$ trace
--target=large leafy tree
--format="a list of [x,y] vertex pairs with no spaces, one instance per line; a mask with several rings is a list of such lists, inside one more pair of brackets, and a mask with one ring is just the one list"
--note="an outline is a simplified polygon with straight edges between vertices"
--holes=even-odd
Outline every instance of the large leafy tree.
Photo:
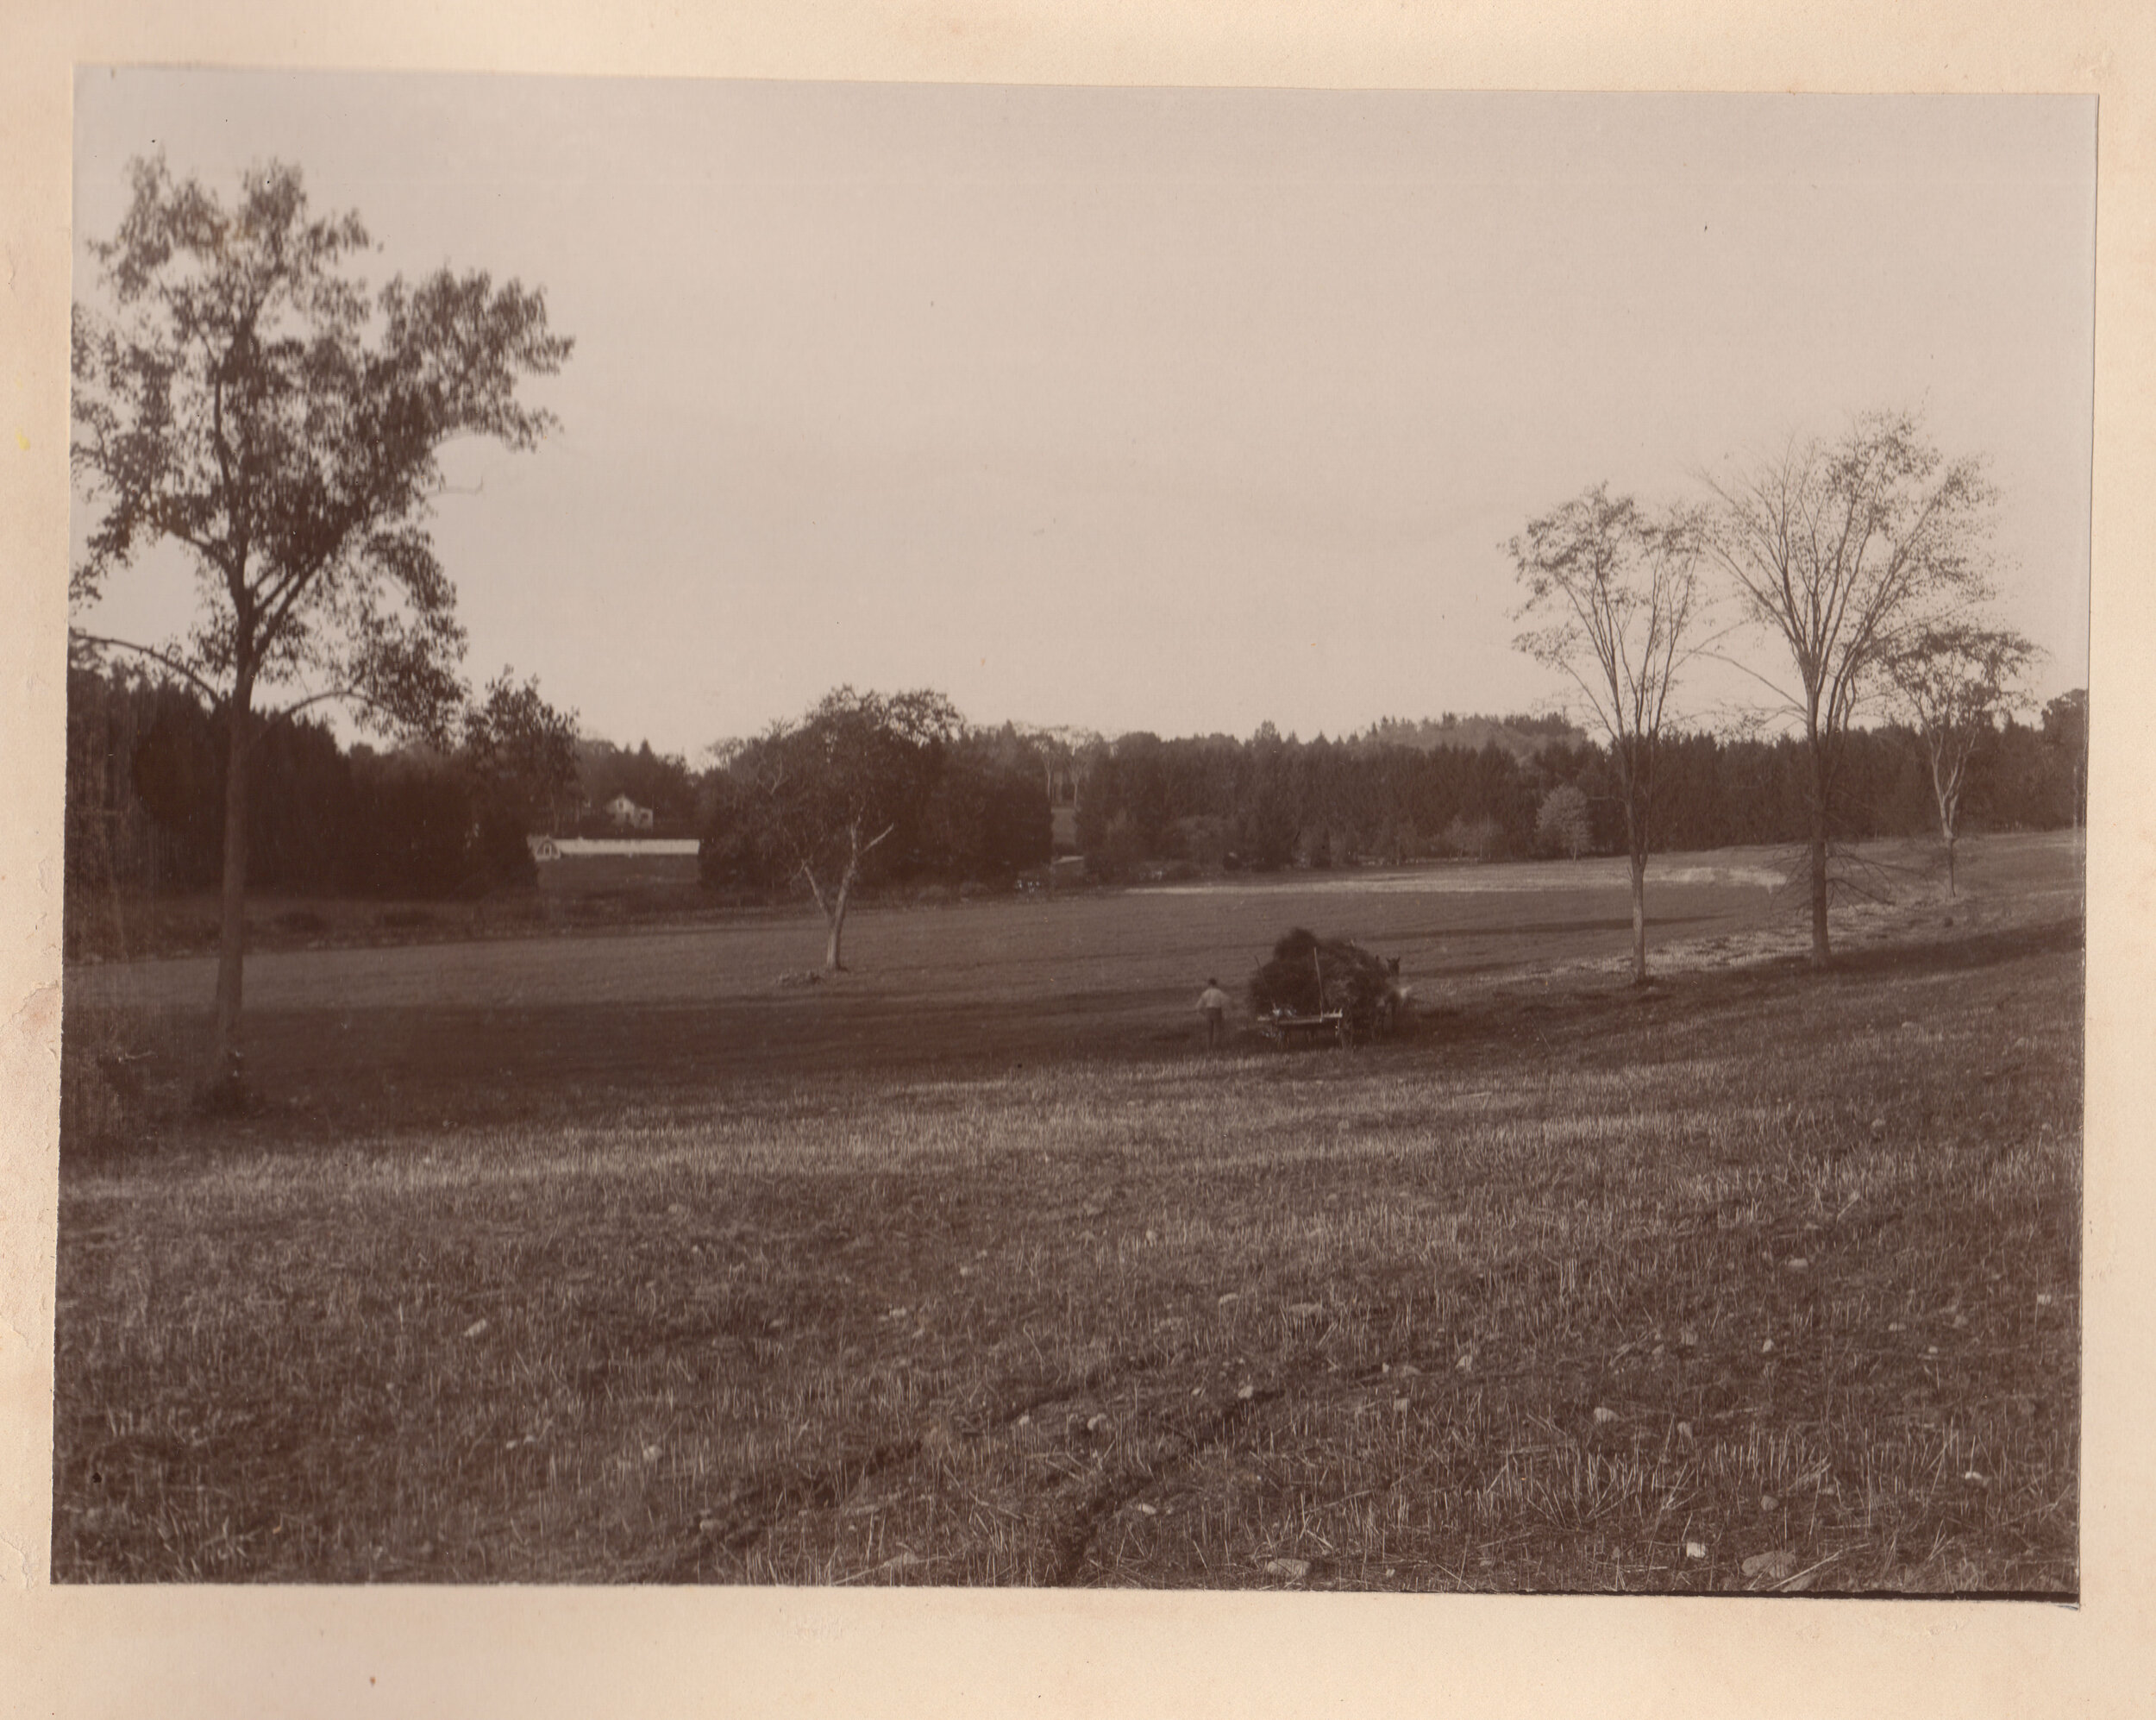
[[845,919],[853,892],[872,869],[904,847],[903,832],[924,819],[950,749],[963,732],[962,719],[944,694],[925,689],[886,695],[843,687],[830,694],[799,721],[778,724],[754,741],[722,747],[712,822],[702,845],[705,876],[764,885],[794,878],[805,882],[827,921],[826,970],[841,971]]
[[1670,698],[1684,664],[1697,649],[1696,625],[1702,609],[1698,568],[1703,547],[1701,521],[1683,511],[1651,513],[1629,496],[1614,497],[1600,484],[1529,524],[1507,546],[1525,597],[1516,618],[1538,624],[1517,637],[1517,649],[1565,675],[1607,738],[1625,823],[1632,891],[1634,982],[1647,981],[1644,875],[1651,844],[1656,769]]
[[1996,717],[2025,700],[2021,681],[2038,656],[2038,648],[2019,632],[1957,618],[1917,630],[1885,657],[1885,668],[1900,713],[1908,721],[1926,754],[1946,861],[1948,895],[1953,895],[1959,817],[1971,760],[1982,739],[1992,733]]
[[1872,412],[1856,417],[1839,438],[1796,440],[1778,455],[1740,465],[1725,480],[1709,480],[1719,505],[1710,549],[1752,620],[1787,653],[1787,675],[1758,675],[1804,743],[1806,766],[1808,878],[1814,961],[1824,964],[1831,954],[1827,907],[1835,882],[1830,860],[1844,810],[1844,764],[1852,720],[1887,687],[1887,662],[1950,611],[1987,594],[1982,556],[1994,493],[1977,458],[1944,459],[1910,413]]
[[202,690],[222,718],[227,738],[222,922],[213,1045],[213,1077],[235,1077],[241,1020],[250,758],[266,726],[323,700],[342,700],[382,728],[443,738],[462,691],[454,670],[463,648],[450,585],[425,530],[445,443],[468,435],[533,448],[555,421],[518,399],[524,379],[559,369],[571,342],[549,331],[542,293],[476,273],[439,272],[412,286],[398,277],[372,293],[349,270],[370,242],[358,216],[311,214],[298,168],[276,163],[249,173],[229,205],[192,179],[174,179],[160,156],[134,164],[132,202],[115,235],[91,247],[104,304],[77,304],[72,339],[75,475],[94,512],[86,556],[73,572],[70,593],[78,607],[95,603],[110,575],[156,543],[178,545],[191,563],[203,597],[198,622],[185,637],[160,643],[78,637],[150,657]]

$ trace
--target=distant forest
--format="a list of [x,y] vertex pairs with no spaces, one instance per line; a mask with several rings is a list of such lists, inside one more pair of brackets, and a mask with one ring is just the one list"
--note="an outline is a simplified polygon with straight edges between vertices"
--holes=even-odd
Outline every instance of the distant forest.
[[[1348,739],[1301,741],[1264,726],[1250,738],[1097,737],[1016,728],[968,731],[924,785],[904,843],[893,843],[884,881],[1001,882],[1050,859],[1050,804],[1076,799],[1064,822],[1091,875],[1108,882],[1243,869],[1259,871],[1461,857],[1490,861],[1556,852],[1545,805],[1563,788],[1585,796],[1589,851],[1615,851],[1622,830],[1608,753],[1558,717],[1450,717],[1419,722],[1387,721]],[[303,719],[264,734],[250,803],[252,882],[272,891],[398,898],[474,895],[532,879],[523,832],[487,819],[480,785],[455,753],[341,745],[328,726]],[[219,720],[186,688],[128,673],[78,668],[69,680],[66,858],[70,884],[94,888],[200,889],[216,883],[221,857],[223,751]],[[1664,852],[1796,842],[1805,835],[1800,747],[1789,738],[1733,738],[1702,733],[1667,740],[1657,785],[1654,848]],[[2054,699],[2034,724],[2008,719],[1984,737],[1970,768],[1963,822],[1967,831],[2064,827],[2084,816],[2086,694]],[[703,838],[711,863],[721,773],[693,769],[680,757],[588,739],[578,745],[578,783],[529,822],[557,835],[613,833],[605,807],[622,795],[655,814],[644,834]],[[1840,835],[1851,839],[1936,833],[1929,774],[1914,735],[1891,725],[1849,735]],[[706,863],[707,882],[728,884],[726,866]]]
[[[1589,851],[1617,851],[1623,819],[1608,750],[1566,727],[1527,729],[1517,719],[1471,719],[1476,727],[1499,729],[1475,746],[1450,744],[1445,725],[1388,725],[1343,742],[1284,740],[1264,730],[1248,741],[1124,736],[1090,763],[1077,809],[1078,844],[1095,869],[1112,876],[1180,869],[1322,867],[1451,857],[1491,860],[1554,852],[1543,805],[1568,784],[1586,797]],[[1664,738],[1654,795],[1653,848],[1668,852],[1802,841],[1806,832],[1802,744],[1793,738],[1736,738],[1682,733]],[[1963,822],[1966,831],[2063,827],[2080,818],[2085,735],[2085,694],[2055,699],[2035,726],[2009,719],[1984,736],[1970,764]],[[1891,725],[1850,732],[1841,769],[1845,790],[1838,833],[1844,839],[1927,835],[1938,829],[1928,769],[1915,734]]]

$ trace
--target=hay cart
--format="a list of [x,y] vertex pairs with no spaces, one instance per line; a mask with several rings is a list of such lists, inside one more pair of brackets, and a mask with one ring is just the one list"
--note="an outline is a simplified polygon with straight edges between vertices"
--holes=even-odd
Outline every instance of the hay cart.
[[1344,1046],[1352,1044],[1352,1035],[1344,1010],[1331,1010],[1307,1015],[1280,1011],[1257,1019],[1257,1032],[1283,1051],[1296,1044],[1330,1039]]
[[1256,1031],[1283,1050],[1300,1043],[1329,1040],[1348,1048],[1388,1034],[1396,1025],[1401,993],[1396,965],[1345,939],[1322,939],[1299,927],[1276,942],[1271,957],[1252,975],[1247,995]]

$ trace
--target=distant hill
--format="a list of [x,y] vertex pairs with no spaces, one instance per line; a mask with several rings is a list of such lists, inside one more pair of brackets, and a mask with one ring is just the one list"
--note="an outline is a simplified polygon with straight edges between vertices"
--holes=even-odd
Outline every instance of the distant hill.
[[1476,751],[1493,744],[1517,758],[1525,759],[1553,744],[1580,744],[1591,739],[1588,733],[1561,716],[1535,716],[1515,713],[1500,717],[1447,713],[1439,719],[1386,719],[1341,743],[1351,750],[1363,752],[1383,747],[1405,747],[1426,752],[1444,748]]
[[[1438,719],[1383,719],[1364,731],[1332,739],[1331,744],[1358,755],[1391,746],[1427,752],[1446,748],[1475,752],[1492,744],[1523,761],[1554,744],[1578,745],[1595,738],[1561,715],[1539,716],[1520,713],[1491,716],[1446,712]],[[1164,738],[1149,731],[1104,733],[1081,730],[1050,730],[1006,725],[1037,742],[1082,756],[1089,750],[1140,737],[1158,744]],[[1193,735],[1183,738],[1244,745],[1251,738],[1216,732],[1207,736]],[[1274,731],[1269,723],[1260,729],[1261,735]]]

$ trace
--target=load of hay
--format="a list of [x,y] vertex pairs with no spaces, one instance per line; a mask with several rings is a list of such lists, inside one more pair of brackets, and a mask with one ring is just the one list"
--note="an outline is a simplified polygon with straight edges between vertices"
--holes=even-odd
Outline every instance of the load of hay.
[[1397,960],[1383,959],[1350,940],[1320,938],[1309,931],[1297,927],[1276,942],[1271,958],[1258,968],[1249,981],[1248,997],[1252,1014],[1260,1019],[1309,1018],[1338,1013],[1351,1037],[1389,1037],[1403,1026],[1408,995],[1399,982]]

